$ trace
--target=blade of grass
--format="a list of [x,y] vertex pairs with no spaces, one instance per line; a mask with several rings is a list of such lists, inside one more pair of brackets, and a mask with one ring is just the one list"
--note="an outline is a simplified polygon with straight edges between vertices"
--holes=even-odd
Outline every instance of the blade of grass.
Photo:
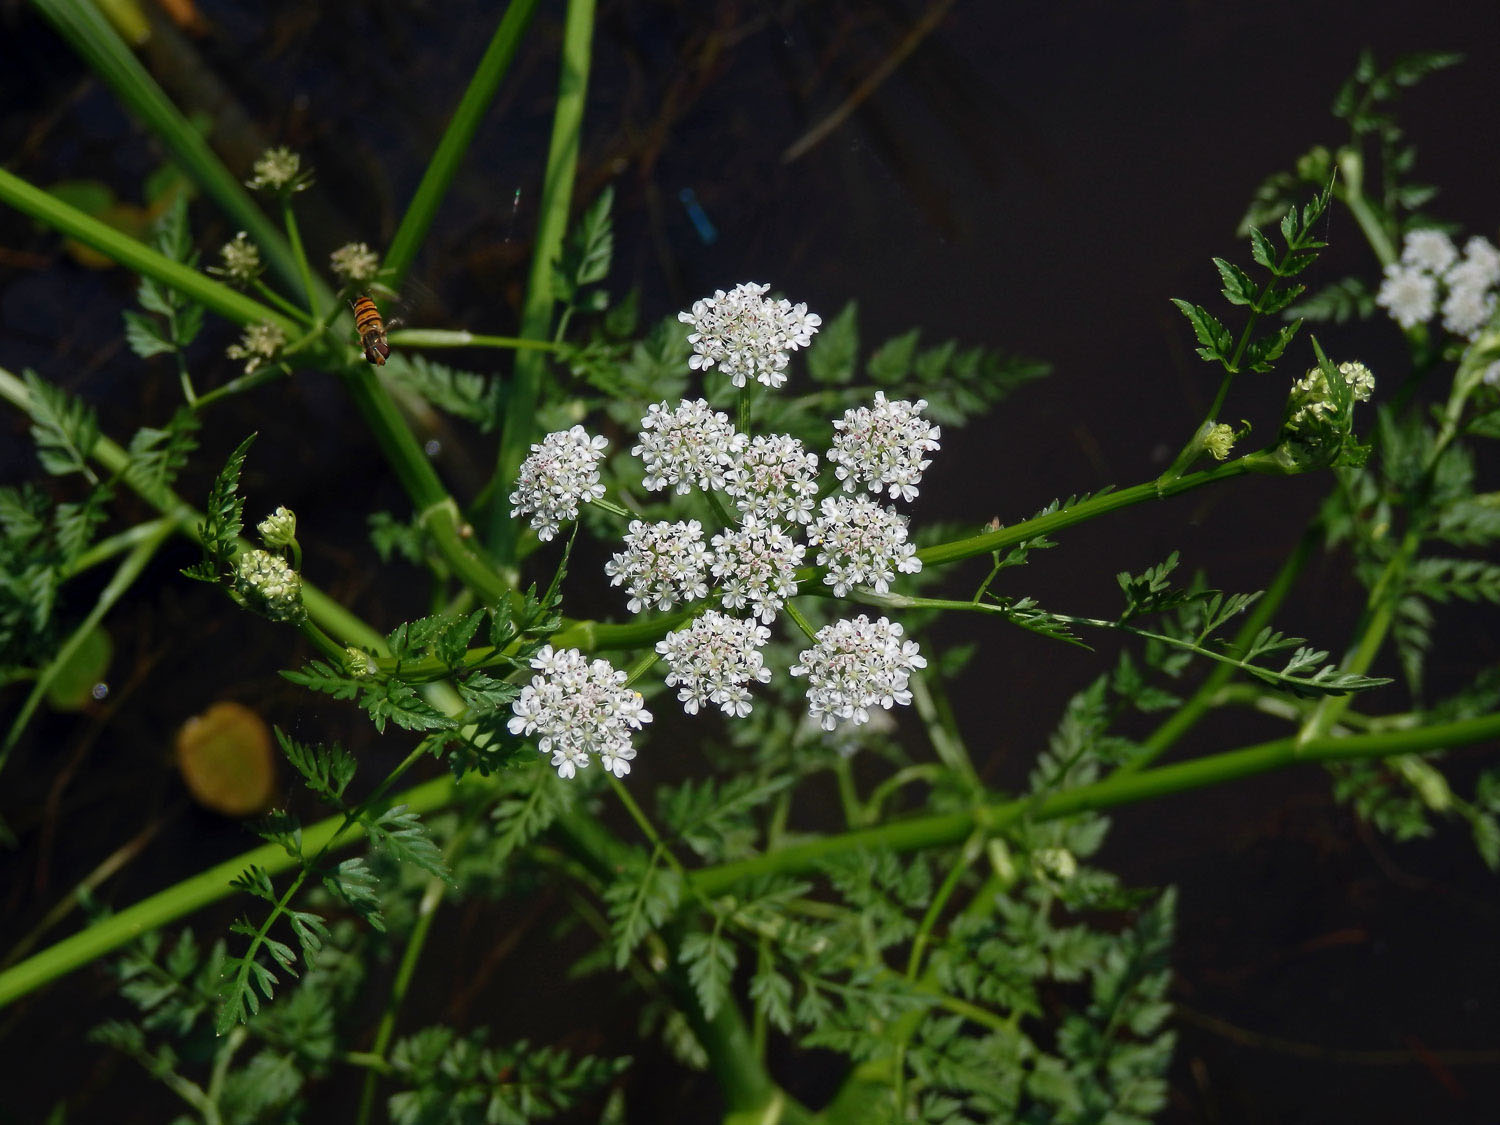
[[0,168],[0,200],[52,228],[100,252],[122,266],[175,289],[222,316],[243,325],[272,322],[295,338],[301,327],[290,318],[189,267],[167,257],[143,243],[65,203],[6,170]]
[[382,264],[391,274],[390,286],[399,290],[457,171],[535,13],[539,0],[514,0],[509,4],[451,119],[396,230]]
[[[259,208],[237,178],[228,171],[199,132],[174,105],[106,19],[89,0],[32,0],[33,6],[54,27],[132,114],[165,145],[178,165],[260,249],[271,268],[287,287],[296,289],[300,274],[295,257],[272,221]],[[325,304],[332,299],[331,293],[325,295]]]
[[[584,107],[590,71],[595,0],[570,0],[565,21],[558,94],[540,203],[540,215],[519,336],[543,341],[549,337],[555,303],[553,270],[566,230],[576,172]],[[516,358],[512,383],[508,390],[494,482],[484,535],[503,566],[513,562],[517,527],[509,517],[508,494],[536,431],[535,416],[547,358],[541,351],[520,351]]]

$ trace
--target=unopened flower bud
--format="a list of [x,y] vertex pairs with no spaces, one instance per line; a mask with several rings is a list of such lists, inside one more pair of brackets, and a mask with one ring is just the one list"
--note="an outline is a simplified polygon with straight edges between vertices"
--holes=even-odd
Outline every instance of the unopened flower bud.
[[286,195],[306,189],[312,182],[312,173],[301,171],[300,156],[285,147],[275,147],[265,151],[253,164],[251,178],[246,181],[247,186],[255,190],[267,190],[273,193]]
[[1236,438],[1233,428],[1227,424],[1219,423],[1212,426],[1203,439],[1204,448],[1218,461],[1223,461],[1228,457]]
[[253,549],[242,553],[238,556],[235,589],[249,605],[272,620],[290,622],[299,622],[307,615],[301,599],[302,579],[283,559],[266,551]]
[[267,548],[277,550],[289,547],[295,538],[296,528],[296,518],[294,513],[283,506],[278,508],[259,523],[257,529]]

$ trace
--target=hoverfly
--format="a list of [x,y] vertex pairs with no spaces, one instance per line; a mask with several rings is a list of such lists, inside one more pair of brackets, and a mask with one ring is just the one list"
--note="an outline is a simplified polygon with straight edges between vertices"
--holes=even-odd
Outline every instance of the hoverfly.
[[391,351],[386,338],[385,324],[375,303],[369,294],[362,294],[350,302],[355,319],[355,324],[366,359],[373,364],[383,366]]

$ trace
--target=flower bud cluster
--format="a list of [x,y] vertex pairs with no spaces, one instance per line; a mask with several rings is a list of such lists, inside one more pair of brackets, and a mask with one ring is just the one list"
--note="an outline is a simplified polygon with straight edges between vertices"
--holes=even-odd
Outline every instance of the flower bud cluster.
[[330,253],[330,268],[344,285],[366,285],[375,280],[380,267],[380,257],[365,242],[351,242],[340,247]]
[[279,506],[275,511],[263,519],[256,527],[266,547],[272,550],[279,550],[288,547],[294,542],[296,533],[296,515],[284,506]]
[[220,248],[221,265],[208,267],[208,272],[221,277],[233,285],[242,286],[254,282],[265,270],[258,247],[249,240],[246,231],[241,231],[230,241]]
[[514,735],[537,735],[538,751],[551,755],[550,763],[562,778],[570,778],[590,764],[591,756],[616,777],[625,777],[635,756],[630,734],[652,720],[640,694],[625,686],[626,674],[600,659],[590,661],[576,649],[554,650],[549,644],[538,651],[529,663],[538,672],[514,702],[508,728]]
[[[1288,426],[1294,430],[1326,424],[1334,419],[1338,409],[1321,367],[1313,367],[1305,376],[1294,383],[1288,402]],[[1338,370],[1348,387],[1354,402],[1366,401],[1372,396],[1375,384],[1374,376],[1364,364],[1357,362],[1348,362],[1338,365]]]
[[1375,301],[1405,330],[1429,322],[1441,308],[1443,328],[1450,333],[1472,341],[1493,315],[1496,305],[1495,285],[1500,284],[1500,250],[1483,237],[1475,236],[1466,241],[1462,257],[1447,233],[1434,229],[1419,229],[1407,233],[1399,262],[1388,265]]
[[251,549],[238,554],[233,587],[251,608],[272,620],[297,623],[307,616],[301,597],[302,580],[295,570],[280,557],[264,550]]
[[273,194],[285,196],[304,190],[313,184],[311,172],[302,170],[300,156],[288,148],[281,146],[266,150],[252,165],[252,176],[244,182],[253,190],[264,190]]
[[287,341],[285,332],[274,323],[265,322],[244,328],[240,341],[226,348],[226,357],[238,361],[243,360],[243,372],[248,375],[273,361],[285,346]]

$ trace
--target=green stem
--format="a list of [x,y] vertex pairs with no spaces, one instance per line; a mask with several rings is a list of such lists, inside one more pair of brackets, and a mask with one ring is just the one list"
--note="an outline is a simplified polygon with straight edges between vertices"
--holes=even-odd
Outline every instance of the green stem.
[[[555,299],[553,269],[564,239],[574,186],[590,67],[595,8],[594,0],[569,0],[563,33],[561,70],[541,199],[541,210],[527,285],[520,335],[534,340],[549,340]],[[496,482],[484,531],[485,542],[492,544],[502,564],[509,564],[515,557],[517,529],[505,500],[536,432],[536,417],[545,366],[545,353],[527,350],[517,355],[503,421],[496,467]]]
[[1300,741],[1291,737],[1128,775],[1115,775],[1095,783],[1038,799],[1028,797],[978,807],[970,811],[918,817],[788,846],[776,852],[698,870],[690,877],[697,891],[710,898],[742,881],[770,874],[794,874],[812,871],[829,858],[861,849],[907,851],[958,845],[976,830],[993,835],[1024,816],[1037,822],[1123,805],[1231,781],[1299,763],[1375,758],[1460,746],[1500,737],[1500,714],[1413,729]]
[[[244,229],[261,250],[273,270],[289,286],[299,277],[296,262],[273,222],[268,219],[236,177],[229,172],[209,146],[202,132],[177,109],[134,54],[89,0],[32,0],[32,6],[50,22],[84,60],[90,71],[108,86],[123,105],[161,141],[175,162],[213,200],[231,221],[230,230]],[[233,318],[247,325],[267,317]]]
[[290,195],[282,200],[283,221],[291,251],[297,264],[310,315],[314,322],[320,318],[318,299],[311,268],[305,253]]
[[[449,885],[444,879],[435,877],[429,880],[417,909],[417,918],[410,934],[369,1054],[383,1064],[395,1027],[398,1016],[440,905]],[[364,1081],[356,1121],[359,1125],[367,1125],[371,1117],[380,1076],[385,1072],[385,1066],[370,1065]],[[444,863],[450,868],[460,849],[472,832],[474,822],[470,819],[453,835],[444,851]]]
[[442,201],[509,67],[536,9],[539,0],[516,0],[509,4],[473,74],[436,149],[431,154],[422,177],[388,247],[383,264],[390,276],[392,288],[400,289],[423,242]]
[[388,341],[394,346],[398,345],[404,348],[427,348],[431,349],[481,347],[536,351],[551,353],[561,350],[558,345],[549,341],[506,336],[474,333],[464,330],[420,329],[402,329],[388,333]]
[[100,252],[125,268],[174,289],[221,316],[246,326],[263,322],[274,323],[291,337],[297,335],[301,328],[294,320],[191,268],[164,255],[141,242],[101,222],[24,181],[7,170],[0,168],[0,200],[47,226]]

